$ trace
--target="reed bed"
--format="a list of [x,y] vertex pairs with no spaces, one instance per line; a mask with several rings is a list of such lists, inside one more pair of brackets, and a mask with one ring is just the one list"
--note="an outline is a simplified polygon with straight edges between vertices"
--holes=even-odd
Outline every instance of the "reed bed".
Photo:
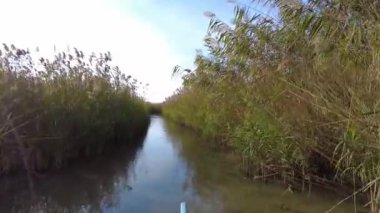
[[324,186],[331,185],[335,187],[350,188],[352,192],[350,198],[365,196],[365,204],[374,212],[380,211],[380,116],[380,80],[380,5],[378,1],[370,0],[343,1],[335,0],[317,0],[297,1],[273,0],[260,2],[276,8],[279,17],[274,18],[258,13],[248,5],[237,5],[235,9],[235,17],[232,24],[224,23],[211,13],[206,13],[210,18],[209,29],[204,41],[204,47],[208,50],[207,54],[198,53],[195,60],[196,69],[192,70],[176,67],[173,73],[183,73],[184,86],[164,102],[163,107],[164,115],[172,119],[197,129],[204,135],[222,146],[230,148],[241,156],[244,170],[251,177],[275,177],[293,185],[305,183],[312,183]]
[[58,53],[52,58],[36,58],[40,53],[4,45],[0,52],[0,174],[26,169],[31,174],[43,170],[58,168],[66,164],[71,160],[102,153],[117,143],[134,143],[135,139],[144,133],[149,123],[148,111],[143,99],[137,94],[136,90],[140,84],[130,76],[123,74],[119,68],[111,64],[111,53],[85,55],[82,51],[76,50]]

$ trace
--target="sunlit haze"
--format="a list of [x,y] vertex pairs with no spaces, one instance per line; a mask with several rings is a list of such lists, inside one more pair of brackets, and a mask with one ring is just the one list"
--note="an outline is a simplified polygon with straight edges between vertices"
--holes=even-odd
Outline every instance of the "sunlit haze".
[[196,49],[202,47],[202,41],[208,27],[208,19],[204,15],[204,11],[213,11],[219,17],[227,21],[232,19],[234,5],[226,1],[212,0],[206,1],[198,0],[194,1],[154,0],[35,0],[0,0],[2,10],[0,16],[2,23],[2,30],[0,37],[0,43],[14,44],[21,48],[34,48],[38,46],[42,54],[53,54],[54,45],[57,50],[65,50],[69,47],[76,47],[88,53],[111,51],[113,58],[113,62],[120,67],[126,73],[149,85],[144,95],[145,99],[151,102],[160,102],[173,93],[181,84],[181,78],[172,78],[172,69],[176,64],[189,68],[193,67],[193,61]]

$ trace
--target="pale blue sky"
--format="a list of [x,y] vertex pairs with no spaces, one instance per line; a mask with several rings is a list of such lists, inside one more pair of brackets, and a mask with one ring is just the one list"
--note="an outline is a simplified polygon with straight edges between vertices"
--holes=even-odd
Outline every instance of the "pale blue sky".
[[[204,11],[212,11],[222,20],[229,22],[233,19],[234,4],[229,3],[225,0],[105,0],[0,0],[1,7],[0,20],[3,20],[0,36],[0,43],[12,43],[19,47],[30,48],[39,46],[41,51],[46,54],[52,54],[53,47],[64,50],[67,46],[76,47],[88,53],[93,51],[100,52],[111,51],[114,63],[118,65],[127,73],[135,77],[140,81],[150,85],[143,95],[148,101],[159,102],[172,94],[181,84],[181,78],[172,79],[172,68],[176,65],[181,65],[188,68],[192,68],[196,49],[202,48],[203,38],[206,33],[209,20],[204,15]],[[251,0],[242,0],[240,2],[247,3]]]
[[145,0],[141,1],[123,1],[122,7],[142,19],[147,21],[160,31],[165,34],[165,36],[179,53],[189,56],[194,55],[194,49],[202,46],[202,40],[207,31],[208,23],[208,18],[202,14],[206,11],[212,11],[217,14],[218,17],[228,21],[232,18],[233,12],[233,5],[227,1],[213,0],[178,1],[178,0]]
[[[195,53],[195,49],[200,49],[203,43],[203,39],[207,31],[209,20],[210,19],[204,16],[204,12],[209,11],[215,13],[217,17],[224,21],[229,23],[232,21],[234,8],[235,4],[230,3],[226,0],[144,0],[138,1],[120,0],[121,8],[122,8],[143,20],[151,24],[155,28],[164,34],[165,37],[176,51],[179,54],[186,58],[186,63],[183,65],[191,66]],[[243,0],[238,3],[249,4],[250,0]]]

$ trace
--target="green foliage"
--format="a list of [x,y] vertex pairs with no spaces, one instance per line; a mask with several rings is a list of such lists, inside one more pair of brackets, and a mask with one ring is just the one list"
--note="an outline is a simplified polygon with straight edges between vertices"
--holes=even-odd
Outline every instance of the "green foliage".
[[150,115],[151,114],[156,115],[160,115],[162,112],[162,107],[160,103],[147,103]]
[[24,167],[28,170],[38,170],[59,167],[70,159],[102,153],[106,149],[116,142],[132,143],[132,140],[144,132],[148,123],[148,113],[144,102],[136,93],[137,81],[123,74],[118,67],[110,66],[111,57],[110,53],[86,56],[80,51],[58,53],[54,59],[41,58],[37,61],[32,58],[36,53],[32,54],[28,51],[4,45],[4,50],[0,56],[0,168],[3,172]]
[[322,0],[298,1],[273,0],[264,2],[278,8],[280,13],[279,20],[253,13],[248,7],[235,7],[235,19],[232,25],[225,24],[215,16],[211,16],[210,25],[203,45],[208,49],[209,55],[198,54],[195,59],[196,69],[184,75],[184,86],[164,103],[164,115],[181,122],[217,139],[241,155],[247,170],[259,176],[272,172],[279,174],[285,179],[290,174],[295,177],[307,180],[324,180],[324,182],[338,182],[359,189],[358,184],[362,187],[360,192],[369,192],[371,209],[376,212],[380,207],[379,172],[380,156],[379,137],[380,63],[380,32],[379,17],[380,5],[374,0],[340,1],[326,1]]

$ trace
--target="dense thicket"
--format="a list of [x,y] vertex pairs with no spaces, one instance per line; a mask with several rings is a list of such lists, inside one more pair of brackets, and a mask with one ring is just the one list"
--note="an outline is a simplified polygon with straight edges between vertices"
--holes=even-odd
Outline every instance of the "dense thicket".
[[[353,187],[354,191],[368,194],[370,208],[375,212],[379,211],[380,203],[380,145],[380,119],[379,115],[380,105],[380,2],[373,0],[342,1],[338,0],[315,0],[299,1],[274,0],[266,2],[279,9],[279,18],[275,19],[258,14],[253,14],[248,7],[236,7],[235,19],[231,25],[222,22],[212,14],[208,31],[204,44],[210,54],[198,54],[195,59],[196,69],[192,71],[186,70],[183,87],[164,103],[164,114],[173,119],[200,130],[203,134],[223,145],[232,148],[242,156],[243,164],[250,175],[257,176],[275,176],[289,180],[304,180],[322,184],[335,183]],[[175,71],[182,70],[177,67]]]
[[151,115],[160,115],[162,112],[162,108],[160,103],[147,103],[149,111]]
[[118,68],[110,65],[111,58],[110,53],[86,56],[81,51],[63,52],[56,55],[53,59],[42,58],[38,60],[32,59],[40,53],[34,53],[11,46],[5,45],[0,54],[0,174],[7,171],[26,168],[30,173],[34,171],[58,167],[71,159],[101,153],[116,142],[132,143],[134,139],[144,132],[149,122],[147,110],[143,100],[136,93],[138,82],[129,76],[125,76]]

